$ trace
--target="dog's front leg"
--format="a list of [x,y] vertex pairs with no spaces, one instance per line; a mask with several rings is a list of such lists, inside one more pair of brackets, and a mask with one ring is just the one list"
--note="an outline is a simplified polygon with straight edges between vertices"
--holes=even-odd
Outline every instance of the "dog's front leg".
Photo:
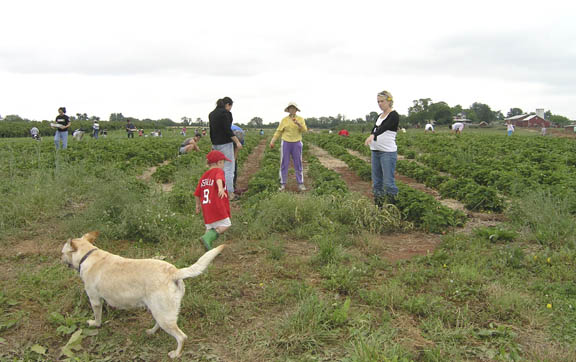
[[96,320],[88,320],[87,322],[90,327],[100,327],[101,325],[102,309],[102,299],[98,296],[90,296],[89,294],[90,302],[94,313],[95,319]]

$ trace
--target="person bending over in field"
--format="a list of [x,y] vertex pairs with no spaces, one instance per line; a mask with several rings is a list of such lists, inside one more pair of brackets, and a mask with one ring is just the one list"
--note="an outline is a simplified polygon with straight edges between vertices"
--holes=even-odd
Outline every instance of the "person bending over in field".
[[393,98],[390,92],[383,91],[377,94],[377,101],[379,106],[382,111],[375,123],[373,127],[370,135],[365,141],[365,145],[370,147],[371,151],[372,171],[373,191],[375,204],[382,208],[384,203],[395,204],[398,192],[398,188],[395,184],[394,174],[397,160],[397,146],[395,140],[398,129],[399,121],[399,114],[394,110],[392,110],[393,102]]
[[179,149],[179,154],[182,155],[187,153],[191,151],[200,151],[200,150],[197,144],[200,138],[200,134],[196,134],[193,138],[187,138],[181,145]]
[[213,246],[212,243],[224,232],[231,226],[230,213],[230,206],[226,184],[225,174],[223,170],[225,166],[225,162],[232,162],[221,151],[213,150],[206,155],[209,168],[202,176],[199,181],[194,194],[196,203],[196,215],[202,210],[206,229],[205,233],[200,239],[207,250],[211,250]]

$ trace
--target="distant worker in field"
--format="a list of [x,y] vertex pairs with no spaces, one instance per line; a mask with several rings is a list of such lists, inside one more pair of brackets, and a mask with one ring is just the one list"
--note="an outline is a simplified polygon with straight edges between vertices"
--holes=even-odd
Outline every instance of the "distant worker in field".
[[182,155],[187,153],[191,151],[200,151],[200,150],[197,144],[200,139],[200,134],[196,134],[193,138],[189,138],[185,139],[183,143],[180,146],[179,150],[179,154]]
[[225,97],[218,100],[216,104],[216,108],[209,114],[210,138],[212,143],[212,148],[223,153],[226,158],[223,169],[226,179],[226,186],[230,196],[231,200],[235,199],[233,182],[234,178],[235,163],[234,152],[234,143],[238,149],[242,149],[242,145],[232,130],[233,117],[231,111],[233,104],[231,97]]
[[264,130],[262,129],[261,128],[259,132],[260,136],[264,136]]
[[131,123],[131,120],[129,119],[128,118],[127,123],[125,128],[126,130],[128,139],[129,138],[134,138],[134,132],[137,130],[135,125]]
[[66,114],[66,108],[61,106],[58,110],[59,115],[56,117],[55,122],[50,125],[55,128],[56,128],[56,132],[54,138],[55,145],[57,150],[60,148],[60,141],[61,143],[61,149],[67,149],[68,129],[71,125],[69,117]]
[[80,128],[73,131],[73,138],[77,141],[81,141],[83,137],[85,132]]
[[[235,167],[234,172],[233,185],[235,192],[237,191],[237,187],[238,165],[238,156],[239,150],[236,146],[236,144],[234,144],[234,153]],[[243,147],[245,143],[244,140],[245,132],[239,126],[232,124],[231,129],[240,142]]]
[[349,132],[345,129],[341,129],[343,130],[339,131],[338,135],[342,136],[347,137],[349,136]]
[[94,139],[98,139],[99,132],[100,130],[100,126],[97,120],[95,120],[92,126],[92,136]]
[[461,134],[464,128],[464,123],[460,122],[454,122],[456,123],[452,124],[452,133],[459,134]]
[[542,126],[541,130],[541,134],[542,136],[546,136],[546,134],[547,130],[545,126]]
[[31,136],[34,140],[38,140],[39,142],[40,138],[39,129],[35,126],[31,128],[30,132]]
[[290,114],[281,120],[277,129],[272,138],[270,144],[270,148],[274,147],[275,142],[278,138],[282,138],[281,145],[280,188],[280,192],[285,190],[290,162],[290,157],[292,157],[295,172],[299,190],[304,192],[306,189],[303,178],[302,149],[303,149],[302,134],[308,130],[305,121],[302,117],[296,115],[296,112],[300,111],[296,103],[290,102],[284,111]]
[[187,130],[185,126],[184,126],[181,131],[181,135],[183,135],[185,137],[187,133]]
[[511,136],[514,132],[515,131],[514,126],[510,121],[507,121],[506,125],[507,127],[507,136]]
[[431,132],[432,133],[436,132],[434,131],[434,127],[431,121],[428,121],[425,126],[425,133]]
[[397,147],[395,139],[398,131],[399,119],[398,113],[392,109],[394,101],[391,93],[387,91],[383,91],[377,94],[377,101],[382,112],[377,119],[373,127],[370,135],[365,141],[365,145],[370,147],[371,151],[373,189],[374,201],[377,206],[381,207],[386,203],[395,204],[399,190],[395,184],[394,176],[397,159]]

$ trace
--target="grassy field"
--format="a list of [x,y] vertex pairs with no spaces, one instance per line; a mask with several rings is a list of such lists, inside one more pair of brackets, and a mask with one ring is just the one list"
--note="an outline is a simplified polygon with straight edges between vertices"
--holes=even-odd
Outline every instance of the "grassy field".
[[[562,189],[576,172],[569,155],[526,161],[507,174],[512,184],[531,185],[523,188],[495,182],[505,176],[485,177],[466,165],[484,162],[477,157],[454,163],[443,182],[466,179],[485,188],[494,188],[506,201],[495,223],[465,228],[442,223],[429,234],[420,218],[430,218],[434,211],[412,212],[425,198],[407,198],[398,205],[378,210],[363,190],[355,191],[367,166],[344,156],[351,170],[349,174],[306,151],[305,156],[307,193],[277,192],[278,150],[266,149],[268,138],[249,134],[240,159],[239,188],[249,190],[232,207],[232,229],[217,241],[229,245],[201,277],[187,280],[178,326],[189,336],[184,346],[182,361],[478,361],[495,360],[576,361],[575,211],[573,201]],[[200,141],[202,152],[176,157],[182,137],[169,133],[164,137],[127,140],[121,131],[99,140],[69,141],[69,150],[54,152],[51,137],[38,142],[27,139],[0,139],[0,360],[165,361],[176,342],[162,330],[150,337],[144,331],[155,323],[147,311],[104,308],[103,327],[96,329],[86,327],[93,314],[77,273],[60,263],[60,251],[66,240],[96,229],[101,233],[96,245],[110,252],[132,258],[160,258],[182,268],[193,263],[205,252],[198,238],[204,231],[202,217],[194,214],[193,193],[197,180],[205,169],[204,154],[211,148],[207,139]],[[458,138],[443,131],[433,136],[434,145],[418,130],[399,136],[400,153],[414,152],[414,160],[438,173],[426,155],[446,154],[432,147],[455,150],[462,145],[482,144],[487,134],[496,147],[510,147],[504,132],[471,130]],[[513,149],[536,147],[544,154],[571,152],[573,139],[535,139],[532,132],[516,132]],[[413,243],[430,246],[410,253]],[[543,166],[554,171],[542,176]],[[292,177],[287,189],[295,190]]]

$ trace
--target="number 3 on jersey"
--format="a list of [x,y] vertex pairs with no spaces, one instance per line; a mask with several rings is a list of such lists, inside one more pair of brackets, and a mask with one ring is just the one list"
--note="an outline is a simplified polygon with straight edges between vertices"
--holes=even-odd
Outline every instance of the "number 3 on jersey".
[[204,189],[203,194],[204,198],[203,196],[202,204],[206,204],[210,203],[209,195],[210,191],[209,189]]

